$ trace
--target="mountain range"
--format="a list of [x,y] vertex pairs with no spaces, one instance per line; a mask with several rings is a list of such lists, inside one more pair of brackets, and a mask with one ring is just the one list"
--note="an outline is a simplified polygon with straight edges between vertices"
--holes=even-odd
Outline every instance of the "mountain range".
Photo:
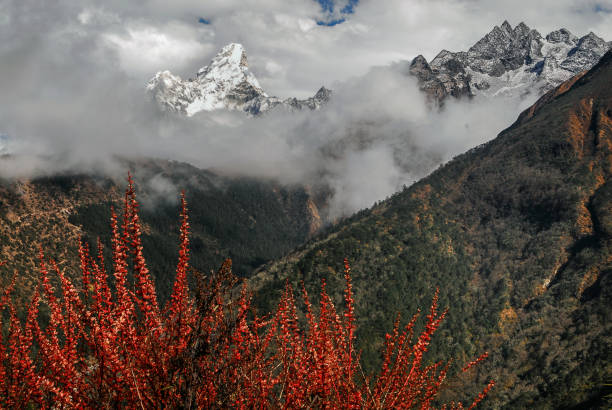
[[552,32],[544,37],[536,30],[530,28],[522,22],[514,28],[505,20],[501,26],[496,26],[487,34],[466,51],[454,52],[442,50],[430,63],[421,54],[411,61],[406,71],[418,78],[421,88],[430,98],[440,102],[449,96],[458,97],[468,97],[476,95],[484,95],[490,97],[504,96],[509,97],[534,94],[538,97],[582,71],[591,69],[612,46],[612,42],[607,42],[591,32],[581,37],[576,36],[564,28]]
[[[524,97],[528,95],[540,96],[575,75],[594,66],[612,45],[591,32],[581,37],[577,37],[564,28],[552,32],[544,37],[536,30],[521,22],[514,28],[505,20],[501,26],[496,26],[487,34],[466,51],[454,52],[443,50],[429,63],[421,54],[411,61],[402,61],[391,66],[417,78],[421,90],[426,93],[430,100],[440,103],[450,96],[458,98],[480,95],[492,98],[501,97]],[[318,109],[330,99],[332,91],[322,86],[314,96],[303,100],[292,98],[281,99],[270,95],[264,91],[253,73],[249,69],[246,51],[241,44],[233,43],[222,48],[209,64],[198,71],[194,79],[184,80],[168,71],[159,71],[147,84],[147,91],[163,110],[191,116],[198,112],[224,109],[244,111],[250,115],[258,115],[272,109],[282,107],[289,110]]]

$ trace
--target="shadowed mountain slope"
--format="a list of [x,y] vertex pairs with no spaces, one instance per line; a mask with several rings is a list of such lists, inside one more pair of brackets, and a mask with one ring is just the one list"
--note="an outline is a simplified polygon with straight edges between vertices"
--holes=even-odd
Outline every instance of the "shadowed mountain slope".
[[[180,190],[184,188],[190,211],[192,266],[202,272],[216,271],[225,258],[230,257],[234,260],[236,274],[248,275],[262,263],[281,256],[304,241],[320,228],[322,222],[312,194],[305,187],[284,187],[273,182],[244,178],[229,178],[182,163],[162,160],[138,160],[125,165],[125,169],[134,169],[137,194],[141,205],[144,252],[148,265],[156,279],[157,288],[162,299],[168,296],[174,280],[178,242]],[[38,261],[39,246],[43,249],[46,256],[55,259],[68,275],[79,276],[78,241],[82,236],[94,247],[99,236],[107,250],[110,245],[110,205],[121,210],[127,175],[119,171],[117,179],[94,177],[90,175],[65,175],[14,181],[0,181],[0,260],[7,263],[0,271],[0,286],[6,285],[15,271],[18,275],[17,289],[20,296],[27,298],[39,280]]]

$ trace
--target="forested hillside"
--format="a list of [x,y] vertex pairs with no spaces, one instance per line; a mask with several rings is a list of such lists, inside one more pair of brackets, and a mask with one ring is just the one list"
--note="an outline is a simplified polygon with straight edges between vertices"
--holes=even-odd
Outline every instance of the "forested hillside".
[[479,379],[494,378],[498,383],[488,403],[509,408],[537,408],[606,407],[611,379],[611,336],[612,202],[612,53],[608,52],[598,65],[548,93],[497,138],[452,160],[428,177],[379,204],[352,217],[278,262],[268,265],[251,280],[259,290],[259,303],[265,310],[272,305],[287,279],[296,286],[302,280],[311,292],[318,288],[321,278],[326,278],[339,300],[342,289],[342,257],[348,257],[353,267],[358,322],[357,329],[366,368],[372,368],[380,359],[380,345],[374,343],[401,313],[406,320],[418,307],[426,306],[437,286],[441,289],[441,306],[449,305],[451,314],[437,336],[443,340],[433,352],[436,357],[451,355],[460,361],[488,349],[491,360],[480,369]]
[[[181,163],[161,160],[141,160],[126,164],[126,169],[134,169],[136,185],[142,199],[143,242],[145,255],[155,279],[160,298],[164,301],[171,290],[173,278],[165,276],[175,268],[177,250],[179,198],[180,191],[184,189],[191,206],[190,212],[192,235],[192,267],[205,273],[218,269],[225,258],[233,257],[236,274],[248,275],[261,264],[282,255],[303,242],[321,227],[322,222],[312,195],[303,187],[286,188],[274,183],[246,178],[228,178]],[[4,285],[10,281],[13,271],[18,273],[18,294],[29,295],[38,281],[38,251],[41,246],[48,257],[54,258],[70,276],[78,271],[78,242],[81,237],[95,246],[98,237],[105,244],[109,243],[110,234],[109,225],[111,205],[118,209],[122,208],[126,173],[116,180],[85,175],[66,175],[15,181],[3,180],[0,189],[0,242],[2,246],[2,257],[6,264],[0,277],[0,284]]]

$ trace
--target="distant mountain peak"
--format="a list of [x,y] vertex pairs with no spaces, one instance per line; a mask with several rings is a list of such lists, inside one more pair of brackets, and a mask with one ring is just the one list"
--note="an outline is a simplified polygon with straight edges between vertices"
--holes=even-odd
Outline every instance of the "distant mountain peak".
[[550,33],[546,36],[546,40],[551,43],[559,43],[563,42],[569,45],[574,45],[578,42],[578,38],[574,35],[568,30],[564,28],[559,29]]
[[238,43],[230,43],[221,49],[221,51],[214,57],[209,65],[202,68],[197,72],[198,76],[209,75],[219,71],[223,71],[232,70],[245,72],[248,68],[248,63],[246,51],[242,45]]
[[313,98],[318,99],[322,101],[327,101],[331,97],[332,91],[323,86],[317,91],[317,92]]
[[289,109],[318,108],[329,99],[330,91],[322,87],[315,96],[305,100],[300,100],[293,98],[282,100],[276,97],[269,96],[263,89],[255,76],[249,69],[247,54],[244,47],[238,43],[230,43],[221,49],[208,65],[201,68],[197,73],[196,78],[185,81],[168,71],[160,71],[147,83],[147,90],[163,110],[180,113],[190,116],[202,111],[211,111],[220,109],[239,110],[244,111],[251,115],[257,115],[282,104]]
[[501,26],[501,30],[506,33],[510,36],[513,36],[514,34],[513,28],[512,27],[507,20],[504,20],[504,21]]
[[524,38],[531,34],[535,37],[541,37],[540,33],[535,30],[533,30],[523,22],[520,22],[514,29],[513,31],[515,38]]
[[[429,65],[427,61],[423,55],[419,55],[413,59],[410,65],[411,70],[431,70]],[[442,53],[442,52],[438,55],[439,57]]]

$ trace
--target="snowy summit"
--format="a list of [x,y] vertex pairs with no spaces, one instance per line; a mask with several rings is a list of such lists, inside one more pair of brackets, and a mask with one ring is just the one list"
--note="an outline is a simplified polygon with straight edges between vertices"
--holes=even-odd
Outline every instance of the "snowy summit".
[[201,111],[211,111],[219,109],[242,110],[254,116],[280,105],[293,109],[301,109],[305,107],[316,109],[329,98],[329,91],[322,87],[315,96],[305,100],[299,100],[292,98],[283,101],[276,97],[270,97],[261,87],[257,79],[249,70],[246,52],[241,44],[231,43],[223,48],[213,59],[210,64],[198,70],[196,78],[185,81],[168,71],[160,71],[148,82],[147,89],[162,108],[166,110],[191,116]]
[[533,93],[541,95],[582,71],[592,68],[612,45],[591,32],[579,38],[564,28],[552,32],[544,37],[537,31],[521,23],[514,28],[505,20],[501,26],[496,26],[466,52],[441,51],[429,64],[423,56],[418,56],[410,63],[409,72],[418,78],[422,89],[431,97],[439,101],[450,95],[455,97],[481,95],[492,97],[504,97],[523,96]]

